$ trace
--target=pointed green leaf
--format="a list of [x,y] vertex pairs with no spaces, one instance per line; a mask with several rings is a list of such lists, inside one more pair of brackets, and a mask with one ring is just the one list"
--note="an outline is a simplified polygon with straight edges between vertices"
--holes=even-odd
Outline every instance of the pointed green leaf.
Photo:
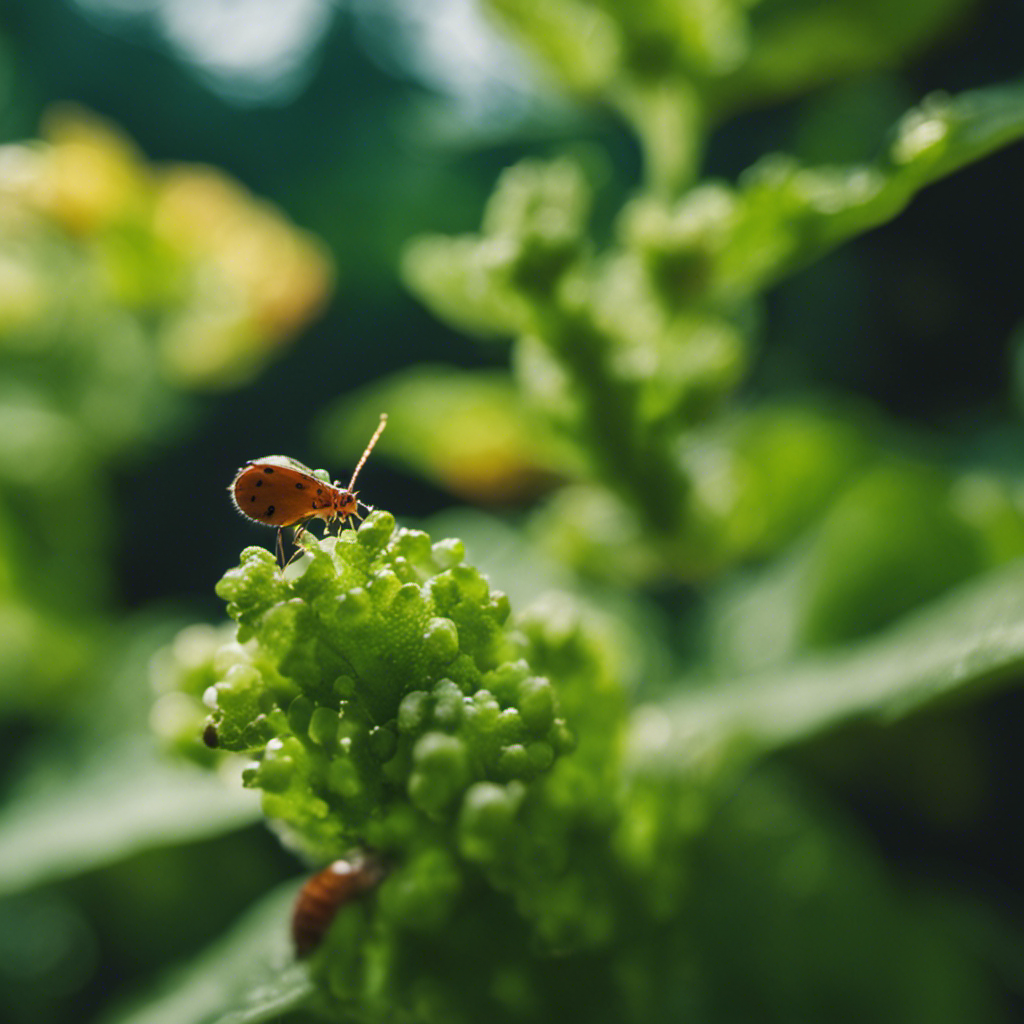
[[1016,682],[1024,669],[1024,562],[1017,562],[961,587],[871,641],[745,679],[697,689],[662,705],[638,708],[631,726],[630,753],[633,769],[672,774],[709,770],[744,763],[768,752],[807,740],[854,719],[890,722],[953,697],[968,697]]
[[173,763],[149,747],[132,746],[119,751],[104,747],[95,765],[83,767],[70,778],[35,779],[0,810],[0,895],[108,865],[145,849],[213,836],[242,827],[260,818],[257,796],[192,765]]
[[[782,260],[755,285],[762,288],[808,262],[813,261],[851,237],[894,219],[909,203],[920,189],[1024,136],[1024,82],[970,92],[953,97],[935,93],[909,112],[899,121],[885,157],[876,167],[818,168],[785,168],[776,182],[782,191],[790,192],[784,203],[768,189],[762,200],[774,203],[789,219],[793,245],[791,260]],[[745,191],[749,202],[760,190],[757,184]]]
[[1024,136],[1024,82],[951,96],[933,94],[902,117],[882,158],[875,162],[840,166],[805,166],[791,157],[779,154],[767,155],[743,174],[736,188],[708,180],[672,202],[644,195],[625,209],[619,230],[628,247],[639,250],[658,281],[675,296],[707,297],[726,305],[744,301],[857,235],[895,218],[922,188]]
[[296,883],[291,882],[273,891],[244,916],[231,932],[183,970],[173,973],[152,996],[109,1018],[105,1024],[256,1024],[274,1019],[303,1005],[314,991],[306,963],[295,962],[289,947],[287,919],[297,891]]

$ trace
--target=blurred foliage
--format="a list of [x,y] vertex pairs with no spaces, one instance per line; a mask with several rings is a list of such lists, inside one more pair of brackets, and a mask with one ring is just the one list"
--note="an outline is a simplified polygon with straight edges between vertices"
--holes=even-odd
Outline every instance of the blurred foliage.
[[[91,434],[116,450],[135,439],[140,409],[151,409],[161,383],[190,388],[235,386],[250,380],[271,354],[320,308],[330,284],[330,264],[321,245],[286,222],[276,211],[212,168],[180,166],[152,170],[126,137],[98,119],[77,109],[59,108],[48,113],[41,143],[7,146],[3,152],[5,232],[4,288],[0,310],[7,350],[30,358],[60,344],[59,330],[78,327],[77,361],[90,366],[89,351],[100,373],[82,373],[65,386],[108,388],[122,397],[118,404],[102,393],[61,394],[62,403],[79,411]],[[85,302],[89,305],[71,308],[54,323],[56,300]],[[101,329],[109,351],[95,340]]]
[[62,106],[47,113],[41,140],[0,147],[0,514],[2,522],[3,597],[0,686],[7,703],[50,713],[57,693],[81,688],[110,590],[111,470],[168,435],[183,420],[182,390],[235,387],[249,379],[322,304],[330,279],[329,262],[321,247],[221,173],[204,167],[151,168],[123,134],[86,112]]
[[[408,281],[436,311],[464,328],[515,334],[513,364],[524,393],[575,443],[589,464],[586,476],[604,485],[658,556],[649,565],[685,579],[701,579],[764,550],[763,538],[743,521],[771,500],[747,488],[777,486],[771,469],[730,486],[733,457],[728,447],[707,445],[702,429],[737,388],[751,362],[759,292],[845,238],[895,214],[918,188],[1024,131],[1021,87],[950,98],[934,97],[902,119],[885,158],[875,166],[802,168],[789,158],[767,156],[744,175],[737,190],[723,183],[701,183],[671,203],[646,193],[624,207],[612,246],[596,253],[587,236],[590,189],[579,168],[567,160],[522,163],[504,173],[489,204],[479,236],[419,239],[410,249],[405,266]],[[784,466],[795,458],[790,437],[780,431],[778,452],[767,448],[773,435],[759,438],[759,466]],[[566,510],[582,564],[607,566],[607,559],[590,556],[575,503]],[[827,457],[809,468],[828,477],[833,472]],[[790,488],[783,500],[804,499],[803,488]]]
[[645,149],[650,186],[657,191],[675,192],[692,181],[698,171],[705,124],[744,109],[799,95],[823,83],[899,62],[949,27],[971,4],[971,0],[918,0],[894,10],[881,0],[842,0],[836,3],[724,0],[691,3],[660,0],[635,5],[626,0],[487,0],[487,4],[545,58],[571,88],[613,104],[635,128]]
[[[1024,647],[1024,481],[1019,470],[1020,318],[1017,259],[967,230],[1011,221],[1022,209],[1010,151],[969,172],[964,185],[934,184],[1024,137],[1022,87],[1012,14],[978,0],[642,0],[479,0],[494,25],[524,48],[521,68],[499,68],[464,5],[351,4],[337,17],[253,5],[229,65],[183,0],[134,16],[90,2],[88,31],[70,2],[16,0],[0,17],[0,94],[0,478],[0,725],[13,755],[0,781],[0,1010],[14,1024],[94,1019],[116,1022],[674,1020],[1009,1022],[1024,1004],[1013,824]],[[162,603],[129,611],[132,595],[175,597],[178,578],[207,594],[239,536],[222,489],[239,461],[314,440],[331,464],[354,465],[381,410],[390,424],[359,480],[368,515],[357,529],[306,535],[286,570],[264,548],[248,548],[216,587],[232,621],[210,625]],[[355,851],[378,866],[367,891],[342,905],[311,958],[295,958],[285,942],[296,861],[316,867]],[[487,87],[558,91],[572,100],[479,120]],[[473,124],[431,89],[461,79],[478,104]],[[402,38],[366,57],[355,42],[379,17]],[[217,106],[177,63],[193,58],[195,75],[252,107]],[[413,530],[408,517],[451,499],[469,504]],[[917,217],[919,235],[899,248],[886,233]],[[452,70],[417,85],[430,52]],[[393,263],[426,311],[397,297]],[[935,237],[952,250],[954,271],[940,274]],[[243,60],[261,29],[265,67]],[[326,305],[336,262],[345,302]],[[274,67],[292,92],[272,105]]]
[[506,373],[498,371],[464,371],[449,367],[418,366],[352,397],[325,416],[321,428],[329,452],[333,449],[339,459],[349,455],[359,443],[356,427],[372,420],[374,409],[389,409],[388,444],[394,456],[464,501],[501,506],[526,501],[552,488],[571,453],[539,416],[532,415]]

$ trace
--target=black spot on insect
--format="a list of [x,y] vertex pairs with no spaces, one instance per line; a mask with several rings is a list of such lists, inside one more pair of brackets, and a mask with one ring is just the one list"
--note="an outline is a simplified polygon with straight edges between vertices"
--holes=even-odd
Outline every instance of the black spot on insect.
[[257,496],[253,495],[250,498],[251,503],[256,501],[256,497]]
[[258,478],[255,483],[255,486],[260,487],[261,487],[263,482],[261,478]]
[[305,486],[302,482],[298,482],[295,484],[296,488],[296,489],[300,489],[300,490],[305,488]]
[[320,495],[323,493],[322,488],[317,488],[317,494]]
[[274,471],[273,467],[269,467],[265,466],[262,471],[266,474],[272,474]]
[[275,510],[275,505],[269,505],[265,513],[266,516],[270,516],[274,514]]

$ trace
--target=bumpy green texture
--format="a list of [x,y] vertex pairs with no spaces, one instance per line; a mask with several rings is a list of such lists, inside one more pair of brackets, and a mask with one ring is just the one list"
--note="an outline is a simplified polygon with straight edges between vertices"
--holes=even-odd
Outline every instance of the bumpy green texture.
[[[326,1020],[458,1024],[586,1019],[597,1022],[752,1019],[819,1019],[822,1007],[853,1003],[853,1019],[902,1023],[904,1010],[950,1024],[987,1017],[975,970],[947,938],[894,894],[875,856],[786,776],[755,769],[743,783],[729,766],[745,762],[746,732],[718,735],[700,700],[668,716],[656,706],[632,711],[609,655],[569,597],[551,599],[511,619],[507,603],[463,557],[461,544],[398,528],[389,514],[377,511],[356,531],[307,542],[308,556],[282,574],[269,552],[250,547],[219,585],[239,632],[212,658],[218,679],[208,694],[222,748],[252,755],[246,783],[262,790],[266,812],[290,842],[320,863],[355,848],[374,850],[386,872],[377,889],[342,907],[309,965],[316,987],[299,986],[290,1000]],[[757,968],[737,986],[738,964]],[[769,700],[765,727],[780,716]]]
[[[550,762],[558,730],[553,716],[522,717],[519,690],[530,678],[526,665],[511,660],[502,628],[508,614],[507,601],[474,571],[462,566],[458,545],[432,547],[426,535],[410,531],[393,532],[393,520],[379,513],[339,539],[327,538],[295,580],[283,578],[268,551],[247,548],[241,566],[228,574],[217,588],[238,623],[238,658],[214,687],[217,710],[214,720],[223,748],[255,752],[259,762],[247,775],[247,783],[264,790],[267,814],[288,824],[300,845],[316,860],[330,859],[373,830],[372,845],[387,845],[389,790],[396,785],[429,818],[446,814],[472,779],[492,778],[506,784],[530,778],[532,764],[516,762],[517,750],[546,743]],[[403,773],[394,776],[397,757]]]
[[[469,1019],[495,999],[514,1017],[545,1003],[544,980],[529,963],[546,964],[548,955],[602,949],[632,916],[644,883],[626,884],[640,865],[649,872],[650,823],[631,838],[621,814],[620,741],[625,729],[625,701],[598,644],[584,633],[571,606],[548,608],[510,623],[508,600],[464,560],[460,541],[432,542],[424,532],[396,528],[391,515],[375,511],[358,529],[319,541],[307,536],[308,556],[282,574],[268,550],[250,547],[217,587],[239,630],[215,657],[218,680],[207,693],[221,749],[251,754],[244,781],[263,792],[264,809],[289,842],[319,864],[358,846],[376,851],[389,873],[373,897],[341,913],[317,963],[332,999],[386,1016],[399,1006],[419,1020]],[[456,987],[442,959],[483,965],[467,987],[463,969]],[[613,853],[616,830],[624,832],[618,854]]]

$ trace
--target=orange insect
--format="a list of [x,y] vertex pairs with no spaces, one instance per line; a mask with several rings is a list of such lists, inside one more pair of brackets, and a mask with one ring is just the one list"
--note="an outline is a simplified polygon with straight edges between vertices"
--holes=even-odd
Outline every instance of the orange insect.
[[308,520],[319,518],[328,523],[337,518],[345,519],[357,515],[359,503],[357,493],[353,489],[357,477],[386,425],[387,415],[382,413],[378,426],[358,462],[346,488],[336,481],[332,484],[314,474],[309,468],[286,456],[269,456],[248,462],[238,471],[229,488],[235,508],[246,517],[263,524],[277,527],[277,551],[281,564],[285,565],[282,538],[283,527],[298,526],[294,540],[299,540]]
[[292,936],[297,956],[305,957],[319,945],[339,910],[353,899],[375,887],[384,878],[384,869],[374,858],[359,855],[350,860],[342,859],[336,861],[310,878],[301,889],[293,911],[292,924]]

